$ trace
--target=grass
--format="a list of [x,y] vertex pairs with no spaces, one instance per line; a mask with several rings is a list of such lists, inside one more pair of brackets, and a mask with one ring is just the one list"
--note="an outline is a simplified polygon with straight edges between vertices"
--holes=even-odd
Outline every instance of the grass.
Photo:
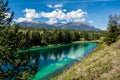
[[59,75],[51,79],[54,80],[120,80],[120,60],[119,62],[120,58],[120,40],[110,46],[108,46],[103,43],[98,46],[94,52],[93,52],[88,56],[82,60],[82,61],[75,64],[71,67],[68,69],[64,71]]
[[90,41],[74,41],[71,43],[80,43],[91,42],[95,42],[99,43],[103,41],[99,40],[92,40]]

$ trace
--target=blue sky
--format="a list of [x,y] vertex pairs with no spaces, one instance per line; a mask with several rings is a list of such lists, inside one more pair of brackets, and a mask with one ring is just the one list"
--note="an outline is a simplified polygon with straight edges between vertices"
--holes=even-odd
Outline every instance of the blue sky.
[[9,0],[9,5],[11,9],[11,11],[13,11],[15,12],[14,21],[18,22],[27,21],[38,21],[45,22],[51,24],[60,22],[64,23],[71,22],[83,22],[88,23],[96,27],[104,30],[107,29],[107,24],[109,19],[109,15],[112,14],[120,14],[120,1],[118,0]]

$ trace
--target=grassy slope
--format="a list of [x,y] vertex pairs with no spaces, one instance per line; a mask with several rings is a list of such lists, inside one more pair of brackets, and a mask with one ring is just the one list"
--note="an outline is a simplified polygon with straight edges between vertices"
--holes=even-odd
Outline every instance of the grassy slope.
[[106,46],[105,44],[101,44],[96,50],[87,57],[80,62],[77,63],[67,70],[66,70],[61,74],[60,75],[53,78],[52,80],[120,80],[120,40],[110,46]]

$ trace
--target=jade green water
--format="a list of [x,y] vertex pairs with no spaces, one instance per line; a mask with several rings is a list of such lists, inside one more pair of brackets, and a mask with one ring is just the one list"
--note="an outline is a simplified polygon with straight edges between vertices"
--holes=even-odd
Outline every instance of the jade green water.
[[72,44],[65,46],[56,47],[37,50],[38,51],[33,51],[31,55],[32,59],[31,57],[31,64],[33,64],[37,63],[38,65],[38,72],[33,76],[32,80],[47,80],[53,76],[54,75],[62,71],[67,67],[78,61],[79,61],[86,56],[91,52],[94,50],[97,45],[97,43],[78,43],[76,44]]

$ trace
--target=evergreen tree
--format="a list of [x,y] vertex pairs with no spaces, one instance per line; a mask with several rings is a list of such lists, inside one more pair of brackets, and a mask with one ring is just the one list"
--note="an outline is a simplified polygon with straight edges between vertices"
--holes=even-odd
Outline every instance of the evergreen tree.
[[3,0],[0,0],[0,29],[1,27],[10,26],[10,24],[13,18],[14,14],[14,12],[11,13],[11,15],[9,15],[10,13],[9,12],[10,8],[8,6],[8,2],[7,0],[4,4]]
[[33,31],[32,34],[31,43],[32,41],[33,46],[36,46],[41,44],[41,40],[40,33],[37,31]]
[[111,16],[110,14],[110,18],[108,26],[109,26],[108,29],[108,30],[105,42],[109,45],[113,43],[117,40],[119,35],[119,31],[117,26],[118,22],[118,20],[116,16]]
[[73,31],[70,32],[71,41],[74,41],[76,38],[75,32]]
[[62,43],[62,32],[59,28],[58,35],[58,43]]

